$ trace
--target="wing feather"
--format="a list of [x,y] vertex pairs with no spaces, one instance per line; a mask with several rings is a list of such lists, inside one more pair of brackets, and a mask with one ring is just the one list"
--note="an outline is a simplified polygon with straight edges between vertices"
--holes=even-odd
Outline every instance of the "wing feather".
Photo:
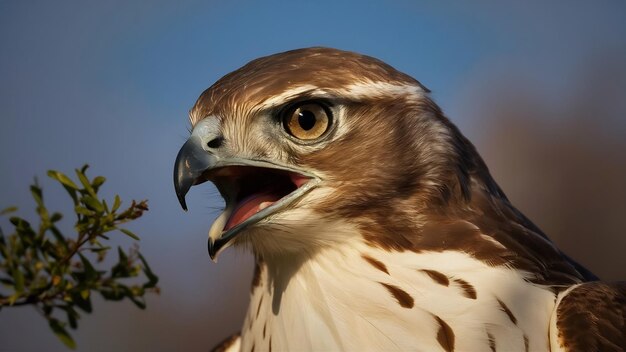
[[559,298],[554,317],[556,333],[551,334],[551,343],[553,350],[570,351],[626,351],[626,282],[609,283],[597,282],[589,282],[576,286],[572,289],[563,292]]

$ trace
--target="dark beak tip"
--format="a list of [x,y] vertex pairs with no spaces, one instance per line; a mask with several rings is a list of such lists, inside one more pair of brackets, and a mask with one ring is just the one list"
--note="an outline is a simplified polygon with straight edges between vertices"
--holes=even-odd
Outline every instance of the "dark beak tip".
[[214,244],[211,238],[209,238],[208,241],[207,246],[208,244],[208,252],[211,259],[211,260],[215,261],[215,257],[218,249]]
[[188,208],[186,202],[185,196],[181,194],[177,194],[177,197],[179,202],[181,206],[184,211],[188,211]]
[[198,137],[191,137],[181,148],[178,153],[175,161],[173,177],[175,191],[180,204],[183,210],[187,211],[185,196],[189,190],[193,185],[198,183],[197,180],[205,170],[215,167],[216,157],[203,149]]

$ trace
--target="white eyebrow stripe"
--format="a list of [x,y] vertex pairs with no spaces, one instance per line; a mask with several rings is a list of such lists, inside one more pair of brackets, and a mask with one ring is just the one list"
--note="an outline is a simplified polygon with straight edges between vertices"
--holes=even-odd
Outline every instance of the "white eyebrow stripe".
[[300,85],[285,91],[277,95],[271,97],[263,101],[257,108],[261,110],[266,109],[280,105],[292,98],[296,97],[303,93],[312,93],[316,95],[324,95],[327,93],[314,85],[306,84],[304,85]]
[[405,84],[392,83],[380,81],[360,81],[362,82],[353,83],[338,91],[345,95],[354,99],[373,98],[401,96],[419,98],[425,96],[427,92],[423,88],[418,85],[405,83]]
[[327,90],[322,89],[314,85],[306,84],[291,88],[275,96],[269,97],[256,107],[260,110],[266,109],[280,105],[293,98],[301,94],[306,93],[320,98],[333,96],[332,92],[341,97],[356,100],[371,98],[390,97],[400,96],[415,99],[420,99],[428,93],[420,86],[415,84],[402,84],[379,81],[360,81],[362,82],[353,83],[341,88],[330,88]]

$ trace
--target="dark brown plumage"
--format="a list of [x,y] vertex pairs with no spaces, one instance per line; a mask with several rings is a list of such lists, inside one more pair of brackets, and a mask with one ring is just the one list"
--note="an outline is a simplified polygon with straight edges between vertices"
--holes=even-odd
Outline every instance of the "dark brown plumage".
[[570,351],[626,351],[626,282],[614,283],[590,282],[576,287],[562,299],[557,309],[558,318],[557,323],[559,344]]

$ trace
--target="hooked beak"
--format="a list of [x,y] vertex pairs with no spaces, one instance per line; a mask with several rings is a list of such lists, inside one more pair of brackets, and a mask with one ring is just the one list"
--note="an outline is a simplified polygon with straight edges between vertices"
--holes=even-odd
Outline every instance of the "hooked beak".
[[181,148],[178,153],[176,158],[174,172],[174,183],[176,194],[182,208],[186,211],[188,210],[186,203],[185,196],[191,187],[196,184],[202,174],[206,171],[215,167],[217,163],[217,159],[213,154],[203,150],[201,138],[197,136],[191,136]]
[[224,249],[231,245],[234,238],[245,229],[288,207],[293,201],[301,197],[319,183],[320,179],[311,173],[266,161],[237,158],[221,158],[215,152],[204,150],[201,137],[192,135],[180,150],[175,161],[174,174],[174,185],[177,197],[183,209],[187,210],[185,196],[191,187],[210,180],[215,184],[226,203],[224,212],[215,220],[209,232],[208,251],[211,258],[215,261],[218,254]]

